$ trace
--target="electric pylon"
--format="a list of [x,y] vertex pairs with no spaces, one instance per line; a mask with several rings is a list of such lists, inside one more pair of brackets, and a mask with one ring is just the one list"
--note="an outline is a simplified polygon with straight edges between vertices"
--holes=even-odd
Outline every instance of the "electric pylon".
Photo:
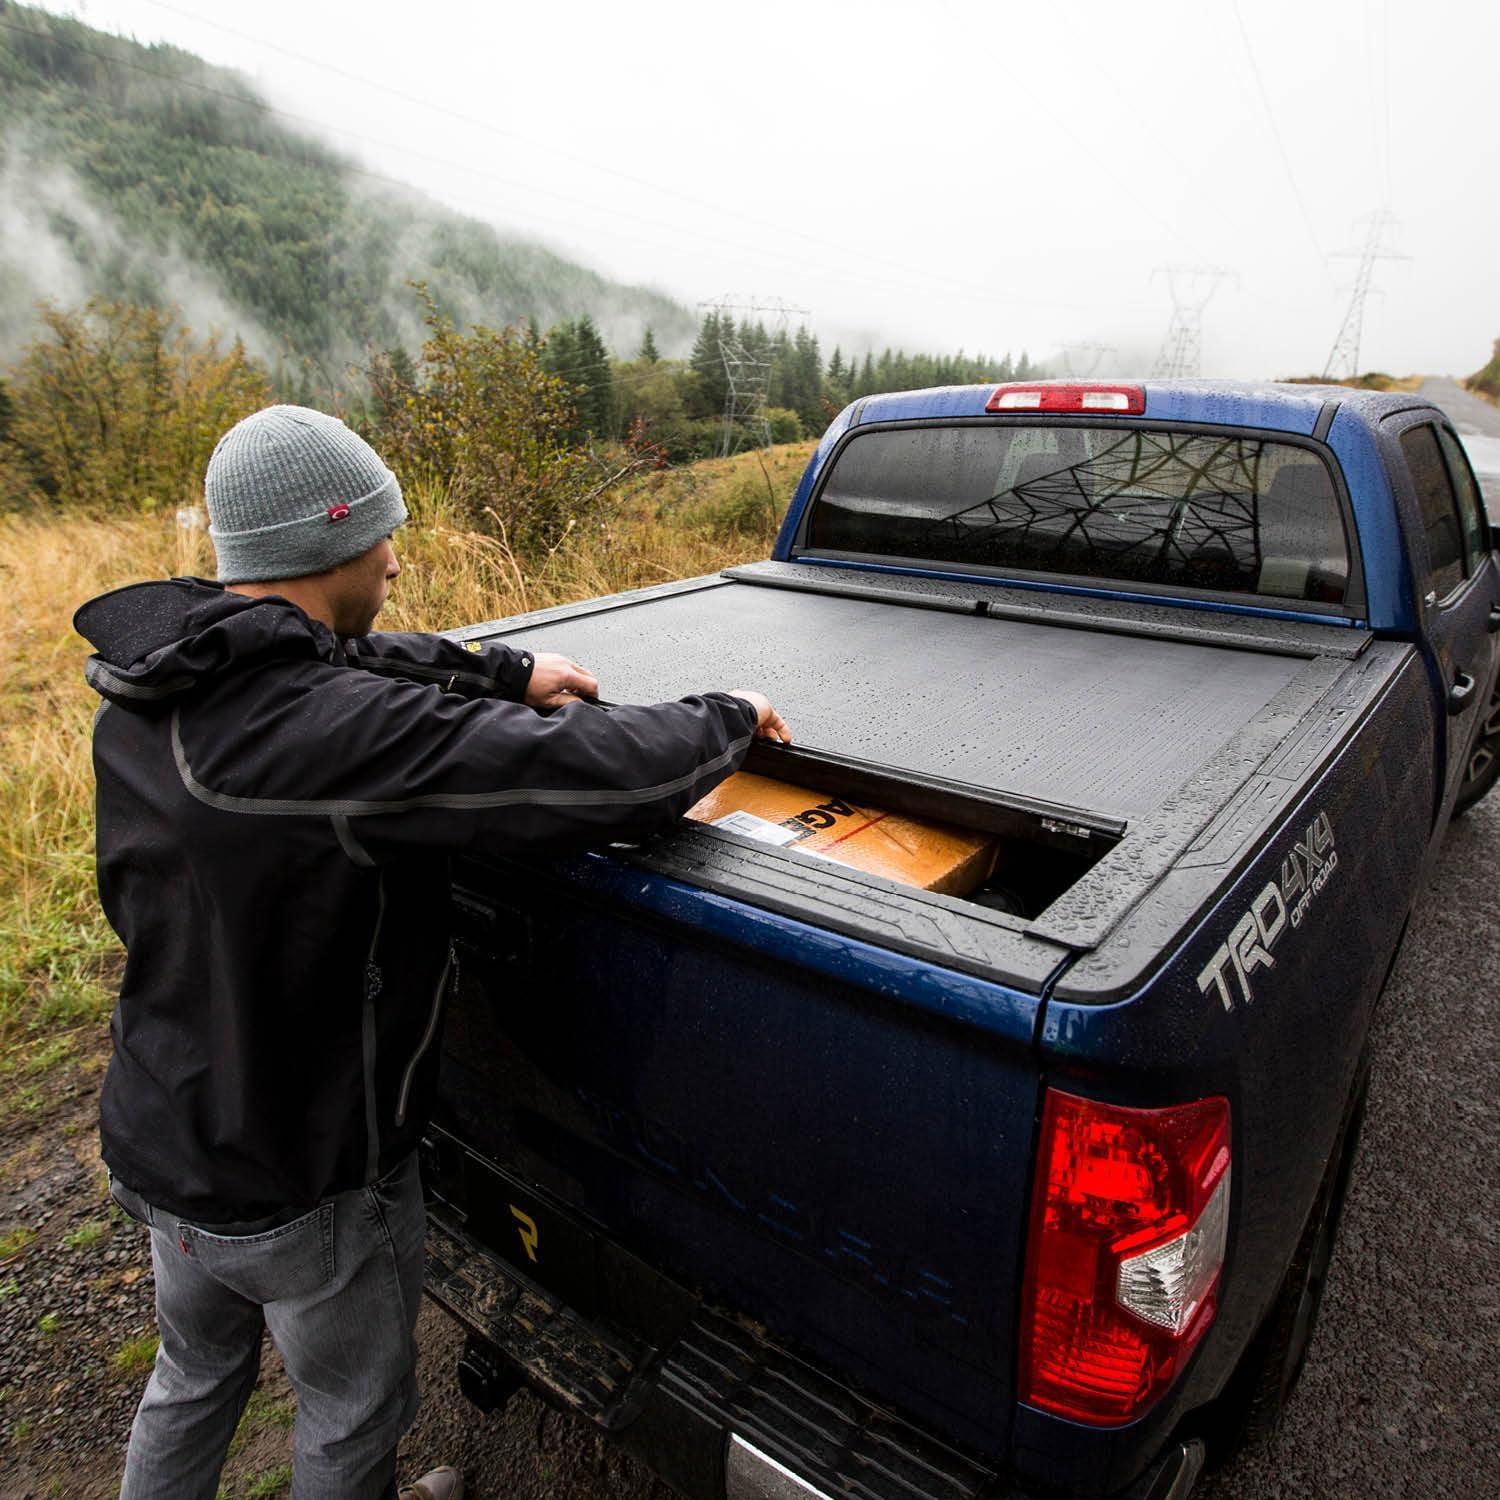
[[1166,275],[1173,306],[1169,326],[1151,373],[1152,378],[1195,378],[1201,373],[1202,355],[1202,313],[1221,281],[1234,277],[1234,272],[1220,267],[1204,266],[1169,266],[1157,268],[1153,273]]
[[[1115,346],[1096,342],[1080,341],[1058,345],[1064,377],[1076,379],[1088,379],[1093,376],[1106,356],[1118,353]],[[1075,355],[1079,366],[1075,368]]]
[[810,316],[810,309],[794,307],[778,299],[748,297],[738,301],[733,293],[717,300],[698,303],[699,307],[717,313],[721,333],[717,343],[726,378],[726,396],[719,456],[728,456],[739,448],[742,435],[753,437],[753,446],[771,447],[770,423],[765,415],[773,366],[771,360],[747,351],[737,329],[728,338],[722,334],[725,314],[738,313],[772,314],[771,338],[786,329],[791,314]]
[[1387,230],[1394,227],[1397,221],[1389,211],[1381,209],[1358,221],[1368,227],[1362,248],[1333,252],[1333,257],[1358,259],[1358,263],[1350,303],[1322,373],[1325,380],[1356,376],[1359,372],[1359,354],[1364,306],[1370,291],[1375,262],[1379,260],[1407,260],[1411,257],[1384,249],[1383,242]]

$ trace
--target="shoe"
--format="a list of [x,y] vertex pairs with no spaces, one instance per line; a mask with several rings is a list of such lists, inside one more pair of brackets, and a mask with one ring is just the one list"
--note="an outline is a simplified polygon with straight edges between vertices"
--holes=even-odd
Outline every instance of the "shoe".
[[411,1485],[400,1487],[398,1500],[462,1500],[464,1486],[461,1472],[449,1466],[442,1466],[422,1476]]

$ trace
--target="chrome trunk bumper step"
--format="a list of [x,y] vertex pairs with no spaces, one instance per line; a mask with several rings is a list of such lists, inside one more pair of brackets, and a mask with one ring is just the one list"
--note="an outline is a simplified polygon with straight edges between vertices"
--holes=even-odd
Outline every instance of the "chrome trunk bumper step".
[[731,1436],[727,1453],[725,1482],[726,1500],[833,1500],[825,1492],[815,1489],[736,1434]]

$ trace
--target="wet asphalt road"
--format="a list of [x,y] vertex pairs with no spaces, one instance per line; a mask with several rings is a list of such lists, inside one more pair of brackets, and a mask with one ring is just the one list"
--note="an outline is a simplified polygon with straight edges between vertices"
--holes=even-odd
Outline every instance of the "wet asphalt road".
[[[1415,909],[1407,938],[1373,1028],[1373,1092],[1312,1354],[1275,1442],[1199,1483],[1194,1500],[1361,1500],[1372,1495],[1487,1500],[1500,1494],[1500,1234],[1500,1135],[1496,1128],[1500,1075],[1496,1014],[1500,1004],[1500,797],[1500,791],[1452,827]],[[524,1396],[494,1422],[466,1414],[450,1383],[456,1342],[435,1316],[424,1317],[427,1402],[411,1447],[464,1464],[475,1496],[553,1494],[585,1500],[667,1500],[668,1492],[628,1459],[601,1451],[591,1430],[570,1418],[545,1416]],[[1422,393],[1448,411],[1465,439],[1494,517],[1500,520],[1500,412],[1447,381],[1431,380]]]
[[1431,377],[1423,381],[1419,394],[1442,408],[1452,421],[1464,441],[1481,486],[1486,493],[1492,518],[1500,519],[1500,409],[1465,390],[1450,378]]

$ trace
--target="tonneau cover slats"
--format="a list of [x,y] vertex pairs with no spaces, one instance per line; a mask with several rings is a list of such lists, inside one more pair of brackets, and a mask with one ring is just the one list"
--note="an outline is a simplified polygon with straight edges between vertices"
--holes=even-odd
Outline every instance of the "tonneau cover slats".
[[1194,641],[912,606],[893,598],[861,598],[737,582],[657,595],[646,604],[553,615],[485,634],[521,635],[533,650],[564,652],[593,671],[610,701],[653,702],[712,688],[759,687],[772,697],[803,745],[840,756],[1131,820],[1156,809],[1302,671],[1308,654],[1262,654]]

